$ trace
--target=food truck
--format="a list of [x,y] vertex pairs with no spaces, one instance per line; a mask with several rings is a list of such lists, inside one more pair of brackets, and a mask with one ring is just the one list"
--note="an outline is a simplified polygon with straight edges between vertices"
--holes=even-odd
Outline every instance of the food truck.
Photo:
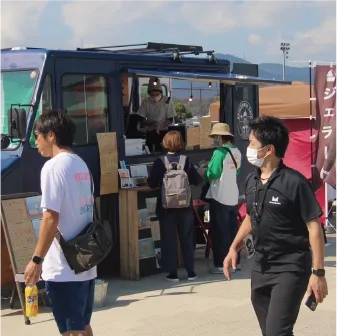
[[[236,144],[244,154],[249,134],[249,121],[258,115],[258,85],[291,84],[258,77],[258,66],[251,64],[237,64],[231,65],[229,61],[217,59],[213,51],[204,50],[201,46],[181,45],[148,42],[144,44],[90,48],[79,48],[75,50],[48,50],[40,48],[13,48],[1,51],[1,88],[2,92],[1,121],[1,187],[2,195],[32,192],[40,193],[40,175],[41,169],[46,160],[37,151],[32,130],[34,122],[39,115],[49,109],[65,110],[77,126],[73,149],[87,164],[92,173],[101,218],[109,220],[113,228],[115,245],[107,259],[99,267],[99,275],[119,275],[127,254],[132,252],[123,250],[123,237],[130,234],[120,229],[126,225],[122,218],[128,210],[121,207],[120,192],[102,195],[100,191],[101,183],[100,157],[97,141],[97,133],[115,132],[116,136],[118,160],[125,161],[126,165],[146,165],[150,170],[152,162],[163,153],[145,151],[129,157],[126,144],[129,139],[142,139],[133,122],[133,115],[137,112],[150,77],[160,79],[165,95],[171,96],[173,80],[188,81],[188,83],[200,82],[217,84],[219,88],[220,106],[217,116],[211,121],[225,122],[229,124],[234,135]],[[211,145],[206,140],[207,134],[203,133],[203,145],[186,147],[187,153],[194,164],[209,160],[213,150]],[[250,169],[247,161],[243,159],[240,178],[240,191],[242,195],[242,182]],[[177,129],[181,131],[186,142],[188,142],[186,124],[173,124],[168,129]],[[141,274],[151,274],[150,262],[144,261],[144,267],[138,265]],[[135,199],[128,195],[129,207],[140,205],[143,201]],[[193,192],[198,198],[199,189]]]

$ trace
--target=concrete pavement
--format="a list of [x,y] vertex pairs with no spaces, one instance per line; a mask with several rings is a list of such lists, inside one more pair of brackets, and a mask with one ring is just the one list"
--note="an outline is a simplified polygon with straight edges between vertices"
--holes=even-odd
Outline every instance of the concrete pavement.
[[[164,274],[147,277],[138,282],[124,281],[117,279],[112,279],[109,283],[108,295],[106,307],[94,312],[92,323],[95,336],[111,335],[124,336],[150,336],[154,335],[171,336],[224,336],[257,336],[261,335],[257,321],[250,302],[250,264],[245,260],[243,264],[243,270],[234,275],[234,280],[230,282],[226,281],[222,275],[211,275],[208,271],[208,265],[200,250],[197,254],[197,270],[199,277],[196,281],[190,282],[183,280],[176,284],[169,283],[164,278]],[[329,235],[328,239],[329,245],[326,249],[326,266],[329,294],[324,303],[317,308],[316,312],[312,312],[303,304],[295,330],[295,336],[329,336],[336,335],[336,239],[335,235]],[[32,318],[32,324],[28,326],[24,325],[21,310],[8,310],[8,300],[2,300],[1,315],[1,330],[2,336],[33,336],[40,335],[57,336],[58,332],[52,316],[46,309],[36,318]],[[186,277],[184,270],[180,270],[181,277]]]

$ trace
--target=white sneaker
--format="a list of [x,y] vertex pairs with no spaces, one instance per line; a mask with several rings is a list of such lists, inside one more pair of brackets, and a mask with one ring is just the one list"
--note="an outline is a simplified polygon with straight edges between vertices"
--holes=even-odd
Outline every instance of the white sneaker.
[[223,268],[221,267],[213,267],[210,272],[213,274],[223,274]]
[[192,272],[188,274],[188,279],[189,281],[193,281],[197,279],[198,277],[196,273],[194,272]]

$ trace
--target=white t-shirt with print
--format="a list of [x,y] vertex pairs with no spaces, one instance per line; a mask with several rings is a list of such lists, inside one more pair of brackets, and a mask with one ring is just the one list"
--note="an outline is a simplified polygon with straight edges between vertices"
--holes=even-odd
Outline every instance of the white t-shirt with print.
[[[66,241],[78,235],[93,219],[93,202],[91,180],[90,174],[87,166],[83,160],[76,154],[61,152],[44,164],[41,173],[41,187],[42,195],[41,206],[43,210],[49,209],[59,213],[59,218],[58,229]],[[48,281],[62,282],[75,281],[84,281],[94,279],[97,275],[97,271],[96,267],[82,273],[76,274],[72,271],[64,256],[60,246],[58,242],[55,238],[46,255],[42,267],[42,279]]]

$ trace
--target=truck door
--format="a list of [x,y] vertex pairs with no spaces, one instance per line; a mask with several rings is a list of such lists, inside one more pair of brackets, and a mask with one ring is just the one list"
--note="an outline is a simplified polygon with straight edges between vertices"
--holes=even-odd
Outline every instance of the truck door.
[[[73,149],[87,164],[93,176],[95,187],[96,202],[101,219],[107,219],[111,223],[114,234],[115,242],[118,243],[118,195],[113,194],[109,195],[100,196],[100,161],[96,133],[105,132],[117,132],[117,139],[120,138],[123,114],[122,107],[122,95],[120,75],[115,73],[115,65],[114,61],[98,58],[93,59],[73,58],[55,58],[55,77],[56,95],[57,99],[56,103],[58,108],[67,111],[67,113],[74,122],[76,126],[76,131]],[[99,276],[114,273],[118,274],[118,266],[111,272],[111,265],[119,265],[119,251],[118,244],[116,244],[107,258],[99,265],[98,270]]]
[[112,89],[117,84],[114,75],[115,63],[109,60],[101,59],[69,58],[55,58],[55,77],[56,95],[57,99],[56,104],[59,109],[67,111],[67,113],[74,122],[76,126],[76,132],[74,140],[74,151],[84,159],[92,173],[95,181],[95,190],[99,191],[99,175],[100,171],[99,156],[96,133],[105,132],[115,132],[120,133],[120,128],[118,108],[117,104],[120,102],[117,91]]

